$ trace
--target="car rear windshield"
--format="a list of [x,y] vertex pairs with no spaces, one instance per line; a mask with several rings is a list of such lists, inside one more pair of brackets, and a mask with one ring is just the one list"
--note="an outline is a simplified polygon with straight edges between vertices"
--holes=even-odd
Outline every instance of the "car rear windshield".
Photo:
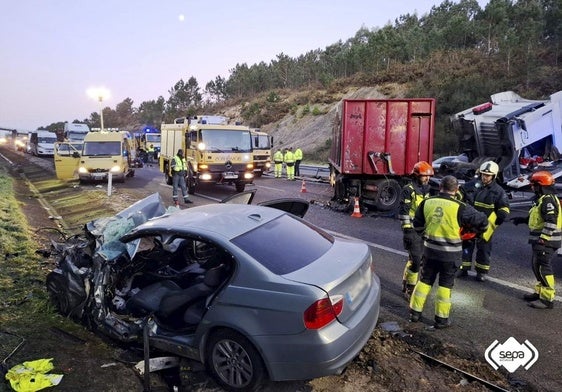
[[284,215],[253,230],[235,238],[232,242],[254,258],[272,272],[279,275],[290,273],[306,266],[318,259],[330,249],[334,240],[332,236],[316,227],[288,215]]

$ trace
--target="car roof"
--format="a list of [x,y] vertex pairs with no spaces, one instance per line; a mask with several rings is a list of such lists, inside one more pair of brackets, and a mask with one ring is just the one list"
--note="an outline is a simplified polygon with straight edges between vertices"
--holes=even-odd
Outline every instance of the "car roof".
[[126,242],[145,233],[156,232],[164,232],[181,234],[198,233],[212,233],[217,234],[229,240],[260,226],[287,213],[278,209],[253,205],[235,204],[210,204],[202,206],[194,207],[152,219],[137,227],[121,238],[121,241]]

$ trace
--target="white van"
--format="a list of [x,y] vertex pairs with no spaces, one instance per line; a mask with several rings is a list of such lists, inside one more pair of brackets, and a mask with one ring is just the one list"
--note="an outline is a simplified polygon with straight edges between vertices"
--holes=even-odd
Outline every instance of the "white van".
[[56,133],[45,130],[37,130],[30,133],[29,144],[30,153],[37,156],[53,156],[54,152],[54,145],[57,141],[57,137]]

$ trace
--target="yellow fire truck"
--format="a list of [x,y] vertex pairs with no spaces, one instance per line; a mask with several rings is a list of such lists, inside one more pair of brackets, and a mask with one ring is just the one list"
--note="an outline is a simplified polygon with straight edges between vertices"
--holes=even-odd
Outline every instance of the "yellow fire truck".
[[220,116],[195,116],[188,118],[176,118],[172,124],[161,124],[161,140],[160,171],[164,173],[167,184],[172,185],[171,163],[179,148],[183,150],[188,166],[187,184],[189,193],[193,194],[199,182],[222,184],[234,184],[237,192],[243,192],[246,184],[252,183],[254,177],[253,170],[252,145],[249,127],[237,124],[229,124],[227,118]]

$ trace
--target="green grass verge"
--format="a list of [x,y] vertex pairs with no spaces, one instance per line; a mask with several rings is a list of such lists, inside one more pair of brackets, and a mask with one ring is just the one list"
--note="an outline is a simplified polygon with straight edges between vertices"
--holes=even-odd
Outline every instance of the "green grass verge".
[[18,331],[21,335],[45,323],[55,322],[56,318],[60,323],[60,317],[56,315],[50,305],[45,286],[45,279],[48,269],[43,259],[34,252],[37,248],[34,234],[28,226],[27,221],[14,194],[13,180],[4,170],[0,168],[0,310],[0,330]]

